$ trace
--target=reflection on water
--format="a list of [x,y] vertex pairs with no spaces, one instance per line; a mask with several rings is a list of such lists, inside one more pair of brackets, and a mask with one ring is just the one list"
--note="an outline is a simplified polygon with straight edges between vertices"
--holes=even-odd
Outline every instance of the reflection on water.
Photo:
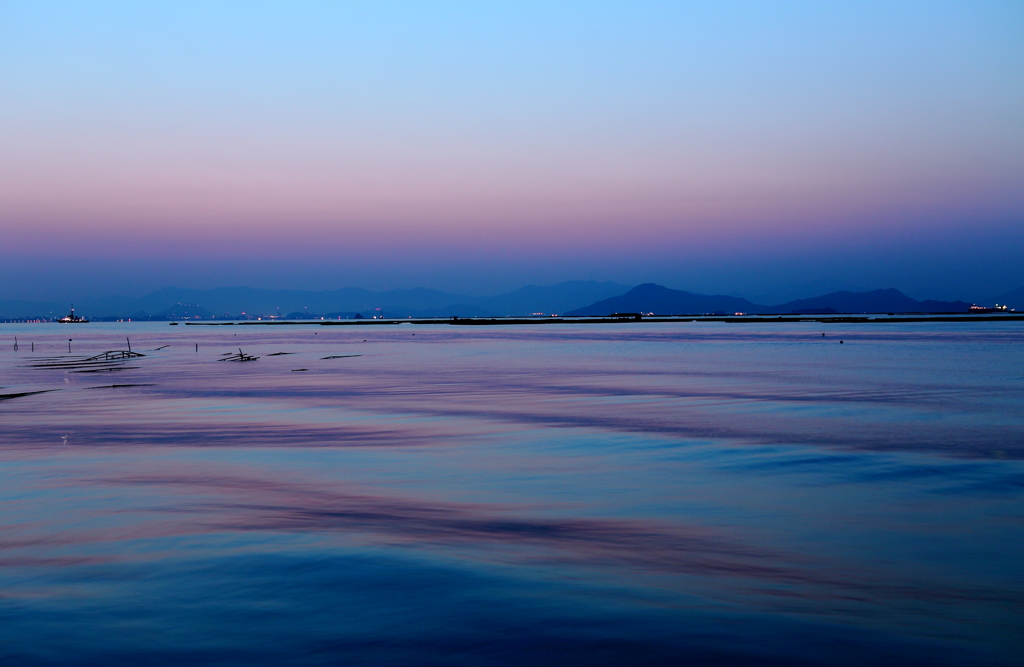
[[[695,323],[462,328],[446,326],[178,326],[131,323],[76,326],[72,354],[67,354],[67,327],[0,324],[0,664],[780,664],[1020,664],[1024,653],[1024,330],[1012,324],[742,325]],[[82,361],[105,351],[126,348],[125,335],[142,357]],[[256,362],[218,361],[239,348]]]

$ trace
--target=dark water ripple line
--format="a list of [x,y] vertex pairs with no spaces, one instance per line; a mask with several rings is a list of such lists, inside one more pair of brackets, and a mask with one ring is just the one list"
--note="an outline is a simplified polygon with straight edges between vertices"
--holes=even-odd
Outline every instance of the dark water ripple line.
[[[258,531],[298,533],[368,532],[384,535],[393,540],[422,545],[479,547],[484,545],[549,549],[555,557],[533,556],[539,562],[626,566],[649,571],[757,580],[768,586],[810,586],[813,591],[788,590],[785,596],[813,600],[831,599],[870,602],[882,599],[933,602],[991,602],[1024,609],[1024,589],[944,586],[879,583],[870,572],[845,567],[842,577],[829,572],[831,566],[807,555],[785,554],[739,543],[704,525],[617,519],[508,517],[520,507],[493,504],[440,502],[428,499],[343,493],[310,485],[227,475],[151,475],[98,478],[89,483],[107,486],[129,485],[179,489],[186,498],[202,493],[243,497],[237,500],[185,502],[169,506],[149,507],[143,511],[159,514],[182,514],[190,518],[186,525],[163,525],[158,534],[186,534],[191,532]],[[196,521],[196,516],[209,516],[208,522]],[[140,536],[134,528],[126,539]]]
[[[881,387],[868,387],[839,391],[821,386],[821,377],[808,378],[799,389],[779,391],[778,383],[794,384],[794,378],[788,375],[781,379],[770,377],[772,388],[766,383],[763,390],[731,388],[710,389],[706,386],[669,387],[664,384],[647,384],[638,388],[612,385],[552,382],[550,373],[515,373],[504,369],[496,376],[491,372],[483,382],[476,371],[432,370],[428,376],[418,378],[415,387],[409,385],[408,371],[377,367],[369,383],[362,377],[358,385],[328,384],[318,383],[315,375],[302,384],[279,384],[266,387],[186,387],[170,384],[160,389],[163,394],[214,397],[259,397],[265,395],[308,397],[314,396],[341,397],[379,396],[388,397],[416,396],[428,386],[430,393],[457,396],[464,393],[497,392],[522,395],[546,394],[553,395],[661,397],[693,398],[698,397],[717,398],[722,400],[815,403],[887,403],[934,409],[945,409],[968,402],[973,409],[998,410],[997,406],[978,405],[978,399],[1024,397],[1024,387],[1001,385],[972,385],[966,395],[962,385],[929,383],[928,385],[887,383]],[[642,374],[635,371],[627,373],[595,372],[572,368],[572,375],[605,378],[621,378],[635,384],[638,379],[658,375],[660,371],[645,368]],[[660,372],[666,378],[694,376],[712,377],[721,383],[723,378],[730,375],[745,387],[750,387],[752,379],[760,376],[752,372],[730,374],[722,371],[717,373]],[[384,382],[388,378],[394,378],[391,384]]]
[[[479,395],[475,388],[491,393],[514,394],[525,396],[549,395],[554,396],[664,398],[699,399],[712,399],[727,402],[824,403],[897,403],[917,407],[933,404],[936,409],[963,403],[963,388],[876,390],[766,392],[734,390],[712,390],[693,388],[674,390],[663,387],[632,389],[622,387],[552,384],[503,383],[499,385],[468,382],[459,384],[451,382],[426,382],[433,396],[446,395],[457,397],[467,394]],[[422,396],[424,387],[410,388],[407,382],[400,385],[385,386],[376,378],[373,386],[344,387],[288,386],[257,388],[215,388],[195,389],[165,385],[160,393],[169,396],[206,397],[210,398],[241,397],[259,398],[264,397],[387,397]],[[990,396],[1006,397],[1005,391],[993,388],[984,393]],[[943,399],[958,398],[956,402]]]
[[[90,565],[108,564],[118,561],[113,557],[91,556],[42,557],[17,556],[13,557],[0,557],[0,568],[66,568]],[[16,598],[21,596],[10,595],[0,590],[0,600],[7,598]],[[6,548],[4,544],[0,544],[0,549]]]
[[[167,386],[161,389],[161,393],[168,396],[219,398],[316,397],[327,399],[382,397],[394,398],[422,396],[427,386],[432,397],[449,396],[453,397],[512,394],[531,397],[541,396],[628,397],[657,400],[667,398],[719,400],[724,403],[810,403],[863,404],[884,403],[939,410],[964,404],[965,400],[987,397],[1007,398],[1007,387],[972,388],[970,395],[965,396],[963,387],[941,386],[882,389],[830,390],[766,391],[731,389],[712,390],[699,387],[688,387],[674,390],[663,386],[651,386],[634,389],[624,387],[545,383],[496,382],[492,376],[488,382],[439,380],[435,377],[410,388],[407,377],[395,373],[395,385],[384,385],[378,376],[389,374],[383,370],[374,379],[374,384],[320,386],[307,384],[252,388],[211,388],[201,389]],[[1000,406],[987,406],[991,410],[999,410]],[[980,407],[971,402],[972,410]],[[1018,392],[1024,399],[1024,388]]]
[[0,450],[52,449],[65,447],[102,449],[124,447],[171,447],[180,449],[215,447],[276,447],[299,446],[307,448],[372,447],[396,447],[437,445],[436,435],[380,428],[368,429],[341,426],[312,428],[293,425],[270,425],[263,423],[220,423],[215,426],[184,426],[174,422],[158,423],[151,422],[132,426],[96,426],[85,424],[76,425],[67,444],[60,439],[67,429],[55,429],[47,436],[37,428],[15,428],[6,430],[4,439],[0,442]]
[[[605,413],[577,414],[542,414],[511,409],[499,410],[484,408],[477,410],[421,406],[415,412],[432,417],[467,418],[506,423],[597,430],[607,432],[642,433],[700,440],[744,441],[750,444],[777,444],[832,447],[866,451],[918,451],[956,458],[989,458],[997,451],[1007,458],[1024,458],[1024,433],[1012,427],[991,427],[981,432],[969,427],[955,430],[948,426],[941,427],[941,439],[921,433],[920,425],[896,427],[863,427],[859,433],[853,424],[847,424],[841,433],[835,427],[835,420],[821,420],[821,429],[808,429],[804,420],[802,429],[777,429],[773,432],[765,422],[754,422],[743,428],[713,418],[685,423],[666,423],[644,418],[609,416]],[[407,411],[413,410],[408,406],[402,406]],[[916,439],[908,438],[916,433]]]
[[[1018,497],[1024,489],[1024,471],[1019,460],[1000,461],[991,459],[977,460],[923,458],[920,454],[910,454],[919,458],[865,457],[835,453],[816,453],[801,447],[786,451],[769,451],[760,455],[753,453],[743,457],[719,457],[715,464],[716,468],[740,472],[795,474],[803,476],[800,483],[805,486],[829,487],[837,483],[863,484],[929,482],[928,486],[916,485],[914,490],[928,494],[947,495],[961,494],[976,497],[1003,496]],[[892,456],[900,456],[901,452],[895,452]]]
[[[490,392],[447,402],[434,392],[409,394],[414,400],[392,405],[406,413],[434,419],[469,417],[480,421],[595,429],[610,432],[640,432],[687,438],[743,439],[753,444],[796,444],[876,450],[932,451],[944,456],[990,457],[996,455],[1019,459],[1024,453],[1024,431],[1009,425],[962,426],[903,423],[864,425],[849,419],[803,417],[781,421],[777,417],[768,422],[701,413],[712,407],[734,407],[735,403],[676,406],[675,411],[637,416],[637,406],[628,406],[629,415],[609,413],[608,406],[587,406],[582,412],[569,405],[560,413],[506,409],[494,410],[505,392],[491,388]],[[425,442],[421,434],[410,437],[408,429],[358,428],[354,434],[350,428],[339,429],[336,425],[268,424],[257,417],[252,424],[225,423],[197,426],[149,419],[104,427],[81,424],[76,428],[81,444],[170,444],[176,440],[181,444],[195,446],[297,444],[324,446],[364,443],[369,446],[402,443]],[[40,430],[34,425],[55,419],[41,410],[37,413],[18,411],[7,416],[22,416],[33,426],[8,423],[0,449],[40,446]],[[274,390],[242,392],[186,392],[168,395],[200,400],[207,398],[294,398],[309,393]],[[319,407],[338,407],[336,401],[351,399],[349,406],[372,411],[382,406],[374,405],[363,389],[321,391],[323,401]],[[436,404],[487,403],[487,397],[493,400],[479,408],[438,408]],[[636,391],[629,397],[646,398],[645,411],[656,405],[657,398]],[[525,391],[541,407],[549,399]],[[431,435],[463,435],[432,430]],[[65,433],[54,434],[53,444]]]
[[[717,414],[703,414],[708,405],[696,406],[667,423],[663,415],[609,414],[607,409],[548,414],[509,408],[497,410],[486,404],[476,409],[404,404],[399,415],[382,414],[374,425],[303,424],[260,421],[258,415],[250,422],[222,420],[200,425],[150,419],[120,424],[74,423],[72,443],[61,441],[71,425],[54,428],[49,434],[34,424],[40,421],[38,414],[31,425],[5,425],[0,451],[57,447],[67,445],[97,447],[136,446],[213,447],[262,447],[285,446],[324,447],[378,447],[436,445],[441,441],[467,437],[465,430],[444,430],[444,419],[469,420],[482,424],[512,424],[518,426],[581,429],[594,432],[636,433],[690,440],[716,440],[761,445],[793,445],[882,452],[902,451],[929,453],[947,458],[1024,459],[1024,432],[1011,426],[992,426],[981,429],[969,426],[929,425],[898,423],[889,425],[861,424],[852,419],[801,418],[790,421],[743,419]],[[399,420],[414,417],[434,420],[429,428],[422,422],[406,427]],[[394,424],[389,428],[378,425],[384,422]]]

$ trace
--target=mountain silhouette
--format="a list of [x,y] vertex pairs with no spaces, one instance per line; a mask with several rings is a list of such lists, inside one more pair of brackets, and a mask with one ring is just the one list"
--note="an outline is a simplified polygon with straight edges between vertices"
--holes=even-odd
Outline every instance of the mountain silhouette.
[[994,299],[993,304],[1005,305],[1017,310],[1024,310],[1024,286],[1023,286],[1006,293]]
[[[349,318],[360,312],[363,316],[414,317],[448,316],[473,317],[522,316],[534,313],[555,314],[626,292],[630,286],[608,282],[586,281],[567,281],[551,286],[530,285],[511,292],[490,296],[473,296],[426,289],[400,289],[381,291],[353,288],[322,291],[290,290],[270,290],[247,287],[226,287],[207,290],[167,287],[138,298],[120,296],[74,299],[78,311],[93,318],[180,319],[201,314],[205,317],[220,316],[286,316],[290,314],[344,314]],[[57,317],[67,313],[68,303],[0,300],[0,318]],[[189,311],[180,304],[194,304]]]
[[[967,312],[971,305],[961,301],[918,301],[893,288],[862,292],[840,291],[776,305],[762,305],[734,296],[697,294],[648,283],[633,288],[611,282],[569,281],[550,286],[529,286],[496,296],[471,296],[426,289],[400,289],[383,291],[349,288],[328,291],[270,290],[242,287],[232,287],[202,290],[167,287],[140,298],[116,297],[74,299],[77,311],[92,318],[177,319],[199,317],[276,316],[321,314],[330,316],[443,317],[451,316],[472,317],[521,316],[536,313],[602,317],[614,313],[653,313],[658,315],[723,314],[745,313],[756,314],[922,313]],[[0,319],[57,318],[69,309],[69,303],[0,300]],[[1019,309],[1024,308],[1024,287],[1001,295],[995,302]]]
[[741,298],[721,295],[711,296],[676,290],[652,283],[647,283],[638,286],[622,295],[602,300],[585,307],[564,313],[568,316],[605,316],[616,312],[653,313],[658,315],[673,314],[703,314],[710,313],[733,314],[737,312],[757,312],[763,307]]
[[613,313],[634,312],[668,315],[729,314],[739,313],[762,314],[857,313],[968,312],[971,305],[965,302],[917,301],[892,288],[863,292],[840,291],[816,297],[798,300],[774,306],[759,305],[742,298],[720,295],[702,295],[668,288],[648,282],[620,296],[602,300],[585,307],[564,313],[568,316],[605,316]]
[[[610,282],[582,281],[569,281],[550,286],[527,286],[509,293],[481,297],[450,293],[428,289],[399,289],[380,291],[352,288],[324,291],[282,290],[267,290],[244,287],[236,287],[199,290],[168,287],[126,304],[99,304],[97,310],[129,312],[160,312],[175,303],[197,304],[216,314],[285,315],[295,312],[323,313],[344,312],[401,317],[459,316],[466,317],[522,316],[537,312],[552,314],[583,306],[594,301],[626,292],[631,287]],[[83,312],[91,304],[82,301]],[[99,316],[116,313],[96,312]]]
[[840,313],[909,313],[968,312],[971,304],[959,301],[951,302],[929,300],[918,301],[893,288],[861,292],[840,291],[812,298],[793,301],[770,308],[771,312],[781,313],[798,312],[824,312],[816,309],[831,309]]

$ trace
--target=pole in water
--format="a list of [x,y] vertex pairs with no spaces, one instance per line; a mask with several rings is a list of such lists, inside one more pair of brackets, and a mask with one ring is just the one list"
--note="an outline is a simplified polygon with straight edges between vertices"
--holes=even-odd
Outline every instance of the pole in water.
[[18,351],[19,348],[18,345],[17,337],[15,335],[14,342],[14,351]]
[[195,350],[197,354],[198,351],[198,343],[195,344]]
[[34,352],[34,342],[32,342],[31,345],[31,351]]
[[68,339],[68,343],[70,344],[68,346],[69,350],[69,354],[71,351],[71,345],[72,339]]
[[128,351],[131,352],[130,338],[126,336],[126,340],[128,345]]

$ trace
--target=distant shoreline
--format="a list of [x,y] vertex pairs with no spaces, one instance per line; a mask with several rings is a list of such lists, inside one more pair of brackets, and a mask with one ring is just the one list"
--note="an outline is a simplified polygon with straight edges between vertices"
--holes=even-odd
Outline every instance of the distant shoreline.
[[794,315],[690,316],[550,317],[526,318],[518,317],[496,318],[427,318],[340,320],[281,320],[261,321],[181,322],[189,326],[246,326],[259,325],[356,326],[419,324],[470,326],[497,326],[543,324],[584,324],[696,322],[753,323],[790,323],[813,322],[826,324],[835,323],[904,323],[927,322],[993,322],[1024,321],[1024,314],[1010,315],[966,315],[962,314],[940,315],[910,315],[830,315],[820,316]]

